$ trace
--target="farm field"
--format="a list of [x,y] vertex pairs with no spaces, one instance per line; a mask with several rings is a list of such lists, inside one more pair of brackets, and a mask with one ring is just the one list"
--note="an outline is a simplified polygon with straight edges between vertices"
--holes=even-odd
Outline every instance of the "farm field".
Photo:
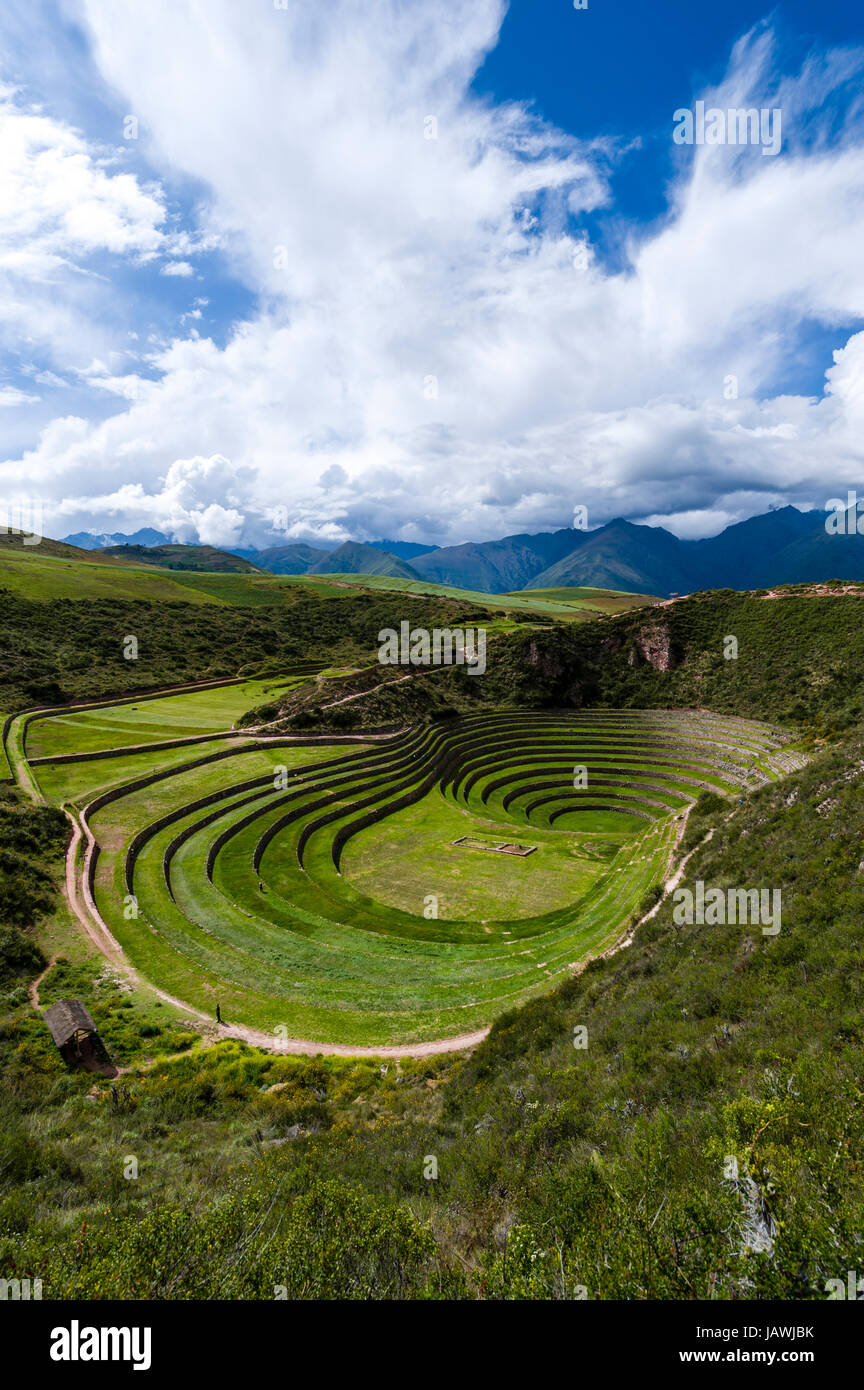
[[593,589],[562,589],[512,592],[505,594],[488,593],[418,580],[359,574],[326,576],[283,576],[282,582],[304,589],[312,584],[318,597],[328,596],[324,591],[329,587],[331,597],[350,589],[361,592],[365,589],[403,592],[420,596],[442,596],[465,601],[487,609],[553,616],[564,621],[586,620],[607,612],[618,612],[652,603],[652,599],[643,595]]
[[362,593],[361,587],[349,590],[311,581],[298,588],[286,582],[289,577],[272,574],[177,572],[176,577],[180,589],[189,591],[193,602],[204,598],[225,604],[254,607],[292,602],[295,597],[306,596],[324,598],[345,596],[347,592]]
[[276,697],[301,681],[302,675],[278,680],[251,680],[158,699],[136,699],[37,718],[29,722],[25,736],[28,759],[48,758],[67,752],[73,745],[75,752],[88,752],[211,734],[230,730],[238,717],[249,709]]
[[590,616],[623,612],[654,603],[658,600],[647,595],[587,587],[530,589],[503,596],[510,598],[526,598],[533,602],[558,604],[575,607]]
[[[231,727],[241,714],[310,675],[298,669],[268,680],[238,682],[15,719],[6,743],[19,782],[47,801],[73,808],[90,848],[76,863],[81,902],[88,904],[95,930],[114,940],[142,979],[197,1011],[256,1031],[351,1048],[438,1043],[483,1029],[501,1012],[553,988],[584,959],[615,942],[644,908],[647,895],[665,880],[689,805],[705,790],[730,796],[773,779],[798,763],[784,731],[753,720],[682,711],[497,712],[466,716],[385,734],[261,736]],[[522,856],[489,848],[509,843],[531,850]]]

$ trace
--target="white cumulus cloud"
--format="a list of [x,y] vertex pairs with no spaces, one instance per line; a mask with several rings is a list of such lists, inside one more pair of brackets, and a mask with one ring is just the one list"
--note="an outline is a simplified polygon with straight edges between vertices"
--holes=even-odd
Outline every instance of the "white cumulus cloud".
[[[738,46],[723,84],[706,97],[720,105],[783,104],[785,145],[777,158],[734,147],[682,150],[664,221],[631,231],[625,267],[612,271],[572,217],[612,205],[616,143],[579,141],[517,104],[497,105],[471,94],[471,79],[496,39],[505,7],[499,0],[334,0],[279,9],[212,0],[204,10],[160,0],[119,13],[111,0],[81,0],[80,12],[102,75],[148,130],[149,156],[167,177],[189,178],[208,191],[187,245],[220,246],[259,307],[220,345],[196,332],[151,347],[147,377],[109,365],[89,377],[94,394],[125,401],[114,416],[90,422],[77,415],[52,422],[24,455],[0,466],[0,483],[26,469],[52,499],[57,517],[153,525],[225,544],[265,534],[274,507],[285,510],[291,535],[415,537],[460,540],[565,524],[579,502],[597,523],[617,514],[662,519],[685,535],[713,529],[781,500],[818,501],[861,479],[864,336],[841,328],[864,319],[864,146],[854,104],[848,126],[813,140],[826,94],[861,71],[863,55],[851,49],[782,78],[774,73],[770,31],[764,27]],[[75,160],[114,189],[79,219],[62,212],[63,252],[45,232],[37,256],[66,255],[89,239],[126,241],[126,254],[172,253],[162,274],[187,275],[176,230],[164,245],[159,197],[95,165],[67,131],[59,140],[57,161]],[[811,322],[837,333],[823,393],[789,397],[775,386],[795,364],[799,329]]]

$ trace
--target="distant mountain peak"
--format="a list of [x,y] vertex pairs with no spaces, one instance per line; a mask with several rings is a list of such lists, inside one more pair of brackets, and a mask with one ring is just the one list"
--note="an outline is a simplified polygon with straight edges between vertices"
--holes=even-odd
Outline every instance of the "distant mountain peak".
[[[239,562],[277,574],[367,574],[393,578],[414,579],[487,593],[509,593],[530,588],[595,587],[657,595],[717,588],[762,588],[777,583],[814,582],[830,579],[864,580],[864,535],[833,536],[825,528],[826,512],[783,505],[728,526],[716,536],[683,541],[667,529],[617,517],[590,531],[566,527],[553,532],[521,533],[493,540],[441,547],[412,542],[345,542],[330,551],[300,541],[258,551],[238,548],[230,552]],[[134,547],[137,558],[146,562],[205,568],[208,558],[216,569],[230,564],[227,552],[205,546],[175,547],[160,531],[144,527],[133,535],[84,532],[64,538],[66,544],[84,549],[116,551],[117,546]]]
[[73,545],[81,549],[104,549],[125,545],[135,545],[145,547],[152,547],[171,544],[170,537],[152,528],[145,527],[130,535],[122,533],[107,534],[84,531],[63,538],[63,543]]
[[427,554],[440,548],[436,545],[383,539],[383,540],[363,543],[371,548],[383,551],[393,555],[402,560],[409,561],[422,554]]
[[363,543],[347,541],[328,554],[315,561],[308,569],[309,574],[368,574],[396,578],[417,579],[421,577],[416,570],[391,553]]

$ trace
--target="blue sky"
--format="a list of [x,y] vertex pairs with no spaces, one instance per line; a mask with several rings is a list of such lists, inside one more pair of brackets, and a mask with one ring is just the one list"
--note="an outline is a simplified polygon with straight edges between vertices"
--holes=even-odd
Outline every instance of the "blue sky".
[[686,104],[699,85],[720,80],[735,40],[762,21],[770,20],[780,40],[780,59],[788,66],[798,64],[811,48],[860,44],[864,23],[858,0],[831,0],[831,4],[814,4],[812,0],[787,0],[774,7],[756,0],[723,0],[723,4],[697,5],[690,0],[663,0],[660,4],[639,0],[590,0],[587,11],[575,12],[568,0],[512,0],[495,47],[474,79],[474,89],[497,100],[533,100],[548,120],[588,138],[613,133],[627,138],[666,128],[671,104]]
[[[49,534],[153,525],[180,538],[230,544],[391,536],[444,543],[566,525],[575,505],[587,505],[591,525],[621,514],[695,536],[787,501],[809,507],[862,483],[864,152],[861,99],[864,19],[851,4],[644,3],[591,0],[584,11],[563,0],[307,0],[149,4],[120,10],[109,0],[8,0],[0,16],[0,172],[7,194],[0,225],[0,501],[26,491],[43,501]],[[780,108],[784,137],[774,158],[757,147],[678,145],[672,140],[673,112],[702,100],[719,107]]]
[[[694,5],[691,0],[665,0],[661,3],[588,1],[588,10],[575,11],[568,0],[511,0],[498,43],[474,78],[473,90],[493,101],[529,102],[546,120],[587,140],[613,136],[632,149],[612,170],[613,205],[581,218],[611,264],[620,265],[621,248],[616,228],[650,225],[667,213],[668,188],[682,151],[669,143],[671,108],[690,105],[701,87],[721,80],[735,41],[761,23],[770,22],[777,41],[778,65],[793,70],[811,53],[835,46],[856,46],[864,40],[864,13],[856,0],[834,0],[827,5],[805,0],[789,0],[773,8],[760,0],[727,0],[717,5]],[[814,322],[801,324],[797,358],[776,380],[777,391],[821,392],[837,333]],[[844,326],[851,333],[856,319]]]

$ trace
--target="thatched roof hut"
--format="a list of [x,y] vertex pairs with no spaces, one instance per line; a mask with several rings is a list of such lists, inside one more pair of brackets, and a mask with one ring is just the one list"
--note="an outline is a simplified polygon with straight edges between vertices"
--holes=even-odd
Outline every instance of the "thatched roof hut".
[[73,1068],[84,1067],[88,1070],[111,1076],[117,1075],[117,1069],[112,1062],[97,1031],[96,1024],[83,1004],[78,1000],[65,999],[59,1001],[46,1009],[43,1016],[57,1047],[67,1064]]
[[54,1042],[61,1051],[71,1042],[78,1044],[84,1038],[96,1032],[96,1025],[83,1004],[78,1000],[60,1000],[45,1011],[44,1018],[51,1032]]

